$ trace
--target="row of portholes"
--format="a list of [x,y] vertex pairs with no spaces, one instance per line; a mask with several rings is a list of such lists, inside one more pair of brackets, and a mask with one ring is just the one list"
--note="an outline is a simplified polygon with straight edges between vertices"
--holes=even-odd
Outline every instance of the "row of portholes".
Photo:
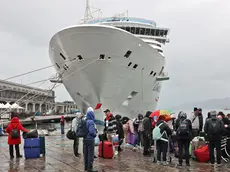
[[[156,76],[156,72],[152,71],[151,71],[149,75],[152,76]],[[134,64],[133,67],[133,69],[136,69],[138,66],[138,64]],[[129,62],[128,66],[129,68],[132,64],[132,62]]]
[[[128,50],[125,54],[124,56],[125,58],[129,58],[132,52],[133,51]],[[99,59],[101,60],[105,60],[105,54],[100,54]],[[152,76],[156,76],[156,72],[152,71],[151,71],[149,75]],[[83,57],[80,55],[77,56],[79,61],[83,60]],[[65,61],[66,59],[66,58],[61,52],[60,55]],[[133,69],[136,69],[138,66],[138,64],[134,64],[133,67]],[[62,67],[66,70],[69,68],[67,67],[69,66],[65,65]],[[132,64],[132,63],[131,61],[128,65],[129,68]],[[112,57],[107,57],[108,60],[112,59],[110,58]],[[57,67],[60,68],[60,67],[56,62]]]
[[[125,54],[124,56],[125,58],[129,58],[132,52],[133,51],[128,50]],[[105,54],[100,54],[99,59],[100,60],[105,60]],[[83,57],[80,55],[77,56],[79,61],[83,60]],[[63,59],[64,60],[66,60],[66,58],[61,52],[60,55]],[[66,70],[68,69],[68,66],[67,67],[66,65],[62,67]],[[58,63],[57,62],[56,65],[59,69],[60,67]],[[112,57],[107,57],[108,60],[112,59],[110,58]]]

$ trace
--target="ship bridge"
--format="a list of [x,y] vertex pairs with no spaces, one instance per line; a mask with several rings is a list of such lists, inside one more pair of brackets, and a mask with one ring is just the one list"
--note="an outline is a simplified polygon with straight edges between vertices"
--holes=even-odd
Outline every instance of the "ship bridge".
[[86,23],[89,24],[94,24],[103,23],[118,22],[124,22],[128,23],[126,22],[132,23],[132,22],[136,23],[140,23],[149,25],[154,26],[156,27],[156,23],[154,21],[140,18],[130,17],[105,17],[107,18],[95,19],[91,20]]
[[119,28],[133,34],[147,43],[156,50],[163,55],[162,44],[168,43],[169,41],[168,36],[169,30],[170,29],[157,27],[155,22],[154,21],[140,18],[128,17],[106,17],[108,18],[95,19],[88,21],[87,24],[93,24],[108,25]]

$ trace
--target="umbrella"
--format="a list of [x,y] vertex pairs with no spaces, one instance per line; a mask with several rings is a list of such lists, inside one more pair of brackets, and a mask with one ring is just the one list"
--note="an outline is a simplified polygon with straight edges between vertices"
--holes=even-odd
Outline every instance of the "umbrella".
[[171,116],[170,115],[174,113],[173,111],[169,110],[159,110],[152,112],[150,116],[149,117],[154,119],[154,121],[157,121],[160,115],[161,116],[165,116],[165,121],[169,121],[171,118]]

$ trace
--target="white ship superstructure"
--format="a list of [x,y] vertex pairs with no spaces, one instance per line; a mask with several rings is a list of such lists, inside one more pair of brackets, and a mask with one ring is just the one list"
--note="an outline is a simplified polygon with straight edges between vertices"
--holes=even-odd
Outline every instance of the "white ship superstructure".
[[95,111],[97,120],[103,120],[104,117],[103,110],[110,109],[114,115],[118,114],[130,117],[136,117],[138,113],[144,113],[149,110],[152,111],[156,108],[161,88],[161,81],[169,79],[164,71],[165,61],[165,57],[163,51],[163,45],[169,41],[167,36],[170,29],[157,27],[154,21],[139,18],[127,17],[110,17],[106,18],[96,19],[91,20],[84,24],[69,27],[60,31],[53,36],[50,42],[50,47],[49,52],[51,60],[59,74],[67,90],[80,109],[84,112],[88,106],[96,107],[100,102],[102,107]]

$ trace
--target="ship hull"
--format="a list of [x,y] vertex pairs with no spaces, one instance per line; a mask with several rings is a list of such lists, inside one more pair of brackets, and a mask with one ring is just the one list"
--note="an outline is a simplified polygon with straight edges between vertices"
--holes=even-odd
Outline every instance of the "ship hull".
[[[97,120],[103,120],[104,117],[103,110],[110,109],[114,115],[118,114],[132,118],[136,117],[139,112],[145,114],[148,110],[152,111],[156,108],[161,88],[161,82],[155,81],[165,63],[165,59],[159,52],[143,41],[130,33],[114,27],[99,25],[80,25],[76,26],[70,27],[59,32],[53,36],[50,42],[49,54],[51,60],[59,74],[61,74],[62,80],[65,87],[82,112],[84,113],[89,105],[95,108],[98,103],[102,104],[101,108],[95,111]],[[127,52],[131,52],[128,58],[127,56]],[[129,66],[130,62],[133,63]],[[137,65],[135,69],[135,64]]]

